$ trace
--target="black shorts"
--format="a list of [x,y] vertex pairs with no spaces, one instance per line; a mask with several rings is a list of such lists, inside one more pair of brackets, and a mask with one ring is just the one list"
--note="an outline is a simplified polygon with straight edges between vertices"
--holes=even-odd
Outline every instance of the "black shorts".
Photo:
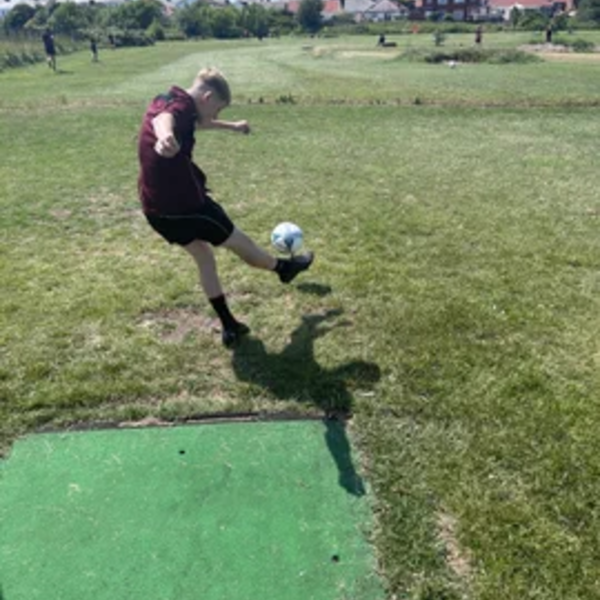
[[207,197],[200,212],[195,214],[177,216],[159,215],[146,215],[147,220],[154,230],[170,243],[186,246],[196,239],[211,243],[214,247],[224,243],[230,236],[234,229],[234,224],[221,206],[212,199]]

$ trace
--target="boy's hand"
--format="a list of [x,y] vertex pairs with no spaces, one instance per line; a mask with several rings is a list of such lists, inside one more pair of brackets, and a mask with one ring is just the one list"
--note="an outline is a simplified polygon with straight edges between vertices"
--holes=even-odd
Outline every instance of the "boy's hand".
[[202,121],[203,120],[198,121],[197,127],[204,129],[216,129],[229,131],[238,133],[249,134],[251,130],[247,120],[234,121],[213,119],[212,120]]
[[232,123],[233,129],[236,133],[237,132],[245,134],[249,134],[251,130],[249,125],[247,121],[243,120],[241,121],[234,122]]
[[155,151],[161,156],[165,158],[171,158],[175,156],[180,150],[180,146],[177,140],[173,134],[169,134],[161,139],[157,140],[154,146]]

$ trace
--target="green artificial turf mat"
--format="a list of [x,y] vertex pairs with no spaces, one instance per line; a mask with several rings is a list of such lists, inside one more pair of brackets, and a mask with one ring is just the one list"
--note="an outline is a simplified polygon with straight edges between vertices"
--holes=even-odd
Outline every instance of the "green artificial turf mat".
[[206,424],[159,428],[108,430],[33,435],[16,442],[9,458],[0,465],[0,600],[377,600],[384,596],[374,570],[374,557],[365,537],[370,523],[369,501],[354,470],[352,456],[343,426],[337,422],[301,421]]

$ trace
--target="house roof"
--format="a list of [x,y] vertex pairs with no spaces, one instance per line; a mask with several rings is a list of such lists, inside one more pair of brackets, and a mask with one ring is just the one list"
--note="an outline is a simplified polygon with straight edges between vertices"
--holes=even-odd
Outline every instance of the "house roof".
[[15,6],[19,4],[25,4],[31,6],[31,7],[36,6],[35,0],[4,0],[0,6],[0,8],[10,10]]
[[545,7],[552,7],[554,3],[553,0],[488,0],[488,6],[491,8],[510,8],[516,6],[523,9],[537,9]]
[[[329,15],[329,16],[341,13],[343,10],[341,3],[341,0],[323,0],[323,9],[321,12],[322,15]],[[292,13],[297,13],[300,5],[300,0],[290,0],[283,3],[281,6],[286,8],[286,10]]]
[[344,5],[345,11],[351,13],[357,13],[364,12],[370,8],[374,4],[373,0],[345,0]]
[[380,13],[397,14],[401,12],[401,11],[397,4],[396,4],[390,0],[380,0],[375,2],[366,10],[363,12],[370,13]]
[[337,14],[343,11],[341,4],[341,0],[323,0],[323,7],[322,14],[328,15],[332,15]]
[[287,11],[291,12],[292,13],[297,13],[299,8],[300,0],[289,0],[288,2],[284,2],[283,5]]

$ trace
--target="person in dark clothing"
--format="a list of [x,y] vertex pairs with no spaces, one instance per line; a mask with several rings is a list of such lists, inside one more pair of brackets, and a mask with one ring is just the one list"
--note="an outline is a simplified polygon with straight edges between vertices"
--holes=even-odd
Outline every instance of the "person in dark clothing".
[[144,116],[139,136],[138,151],[140,170],[138,183],[142,209],[151,227],[170,243],[179,245],[191,255],[199,270],[201,286],[222,323],[222,340],[225,346],[233,346],[241,336],[249,332],[249,328],[234,318],[229,309],[218,275],[212,247],[221,246],[232,251],[251,266],[276,273],[282,283],[289,283],[301,272],[310,268],[314,257],[312,253],[295,256],[289,259],[278,259],[257,246],[253,240],[235,226],[223,208],[210,197],[206,184],[206,175],[192,160],[196,129],[216,129],[246,134],[251,131],[247,121],[224,121],[218,119],[219,112],[231,103],[231,94],[228,82],[219,70],[203,68],[187,90],[174,86],[166,93],[158,96],[151,102]]
[[42,39],[47,60],[48,66],[56,72],[56,50],[53,35],[50,29],[46,29],[42,36]]
[[97,43],[96,39],[93,37],[91,38],[90,39],[90,49],[92,56],[92,62],[98,62],[98,52]]

